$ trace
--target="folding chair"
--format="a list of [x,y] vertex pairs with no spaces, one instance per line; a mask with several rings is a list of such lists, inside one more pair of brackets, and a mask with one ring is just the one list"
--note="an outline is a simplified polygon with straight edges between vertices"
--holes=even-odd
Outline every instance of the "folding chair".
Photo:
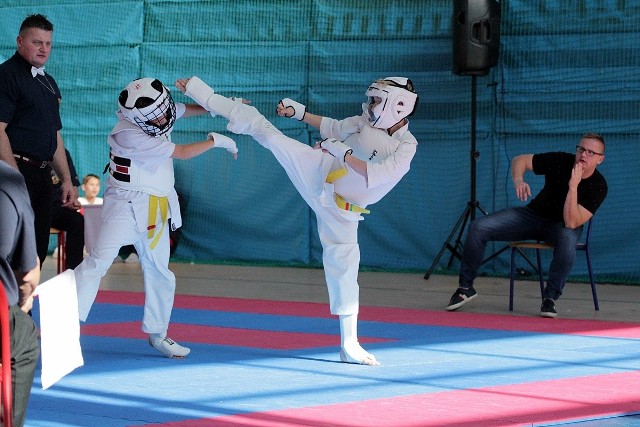
[[11,360],[9,322],[9,315],[8,302],[2,281],[0,279],[0,358],[1,362],[0,373],[0,386],[3,427],[13,427],[13,414],[12,410],[13,406],[12,387]]
[[[545,242],[525,241],[509,242],[511,250],[510,270],[509,311],[513,311],[513,301],[515,277],[515,253],[520,252],[528,263],[536,270],[539,276],[539,282],[541,293],[541,299],[543,298],[544,288],[544,271],[542,268],[540,250],[549,249],[553,249],[553,245]],[[586,255],[586,259],[595,311],[599,311],[599,305],[596,287],[592,267],[589,246],[593,220],[593,217],[588,221],[585,242],[578,242],[576,246],[576,251],[584,251]],[[536,253],[537,262],[535,265],[522,251],[522,249],[535,249]]]
[[57,263],[57,274],[60,274],[66,270],[66,252],[65,231],[54,228],[50,228],[50,234],[57,235],[57,250],[58,254]]

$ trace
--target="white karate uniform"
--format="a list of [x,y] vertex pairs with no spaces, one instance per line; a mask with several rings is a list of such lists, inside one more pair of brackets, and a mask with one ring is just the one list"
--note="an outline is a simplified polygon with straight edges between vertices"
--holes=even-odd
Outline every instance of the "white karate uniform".
[[[251,135],[257,142],[271,151],[282,166],[298,191],[316,215],[319,235],[323,249],[323,263],[329,296],[331,313],[335,315],[350,315],[359,313],[359,286],[357,281],[360,259],[358,240],[358,221],[364,218],[359,213],[338,207],[334,195],[339,194],[348,202],[363,208],[378,201],[392,189],[409,170],[411,161],[416,152],[417,142],[406,125],[390,136],[383,130],[372,128],[363,116],[356,116],[341,120],[323,118],[320,129],[323,138],[334,138],[342,141],[352,149],[355,157],[367,161],[367,179],[355,172],[340,159],[284,135],[253,107],[237,103],[232,106],[227,102],[234,102],[219,95],[213,95],[209,101],[208,108],[221,103],[224,107],[215,112],[226,117],[224,111],[230,111],[228,129],[232,132]],[[345,167],[348,173],[332,183],[326,183],[328,173]]]
[[[89,255],[74,271],[78,289],[79,319],[85,321],[98,292],[100,281],[112,264],[122,246],[133,244],[139,257],[144,279],[145,300],[142,330],[150,334],[163,334],[167,331],[173,304],[175,289],[175,275],[168,269],[170,255],[169,238],[169,227],[174,230],[180,227],[182,223],[177,194],[174,188],[173,154],[175,147],[170,138],[170,132],[156,137],[150,136],[137,126],[127,120],[118,112],[118,122],[108,137],[111,152],[110,173],[105,192],[100,230],[96,242]],[[155,212],[155,223],[150,224],[150,196],[167,197],[169,207],[167,215],[171,220],[170,226],[163,220],[160,209]],[[118,166],[114,161],[114,156],[131,161],[128,167]],[[176,103],[176,117],[180,118],[186,110],[185,104]],[[124,176],[126,180],[114,178],[115,168]],[[148,238],[148,227],[155,227],[153,237]],[[150,246],[159,232],[160,236],[154,248]]]
[[82,205],[102,205],[103,203],[103,198],[99,197],[95,197],[94,201],[93,203],[89,203],[89,201],[84,197],[78,197],[78,202]]

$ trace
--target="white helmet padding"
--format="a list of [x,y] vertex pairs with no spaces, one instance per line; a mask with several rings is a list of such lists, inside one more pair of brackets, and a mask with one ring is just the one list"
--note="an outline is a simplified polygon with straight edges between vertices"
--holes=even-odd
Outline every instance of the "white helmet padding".
[[384,79],[376,81],[370,85],[365,94],[368,98],[367,103],[363,103],[363,111],[371,126],[380,129],[386,129],[390,128],[414,112],[418,99],[418,97],[414,90],[413,84],[410,79],[402,77],[388,77]]
[[170,131],[176,119],[176,111],[175,104],[168,89],[164,86],[160,80],[151,78],[141,78],[131,82],[123,89],[118,99],[120,110],[126,119],[137,125],[147,134],[153,136],[160,136]]

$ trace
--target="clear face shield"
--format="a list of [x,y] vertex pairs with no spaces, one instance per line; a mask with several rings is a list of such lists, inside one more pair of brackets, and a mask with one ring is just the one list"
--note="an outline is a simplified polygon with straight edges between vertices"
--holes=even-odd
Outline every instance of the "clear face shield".
[[404,118],[413,113],[417,100],[417,96],[413,90],[413,86],[409,79],[394,77],[378,80],[369,86],[366,92],[367,100],[363,105],[363,115],[368,121],[371,126],[380,129],[388,129],[400,122]]
[[363,103],[362,106],[364,117],[368,120],[370,124],[375,123],[379,118],[381,113],[384,109],[384,104],[382,98],[378,96],[367,96],[366,102]]

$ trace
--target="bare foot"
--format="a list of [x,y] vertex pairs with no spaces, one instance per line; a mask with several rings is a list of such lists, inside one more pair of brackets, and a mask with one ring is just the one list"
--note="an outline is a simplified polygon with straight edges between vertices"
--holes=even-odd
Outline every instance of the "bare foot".
[[340,352],[340,358],[342,362],[349,363],[366,365],[373,366],[379,366],[380,364],[373,355],[369,353],[362,348],[358,342],[355,342],[355,344],[349,344],[342,348]]

